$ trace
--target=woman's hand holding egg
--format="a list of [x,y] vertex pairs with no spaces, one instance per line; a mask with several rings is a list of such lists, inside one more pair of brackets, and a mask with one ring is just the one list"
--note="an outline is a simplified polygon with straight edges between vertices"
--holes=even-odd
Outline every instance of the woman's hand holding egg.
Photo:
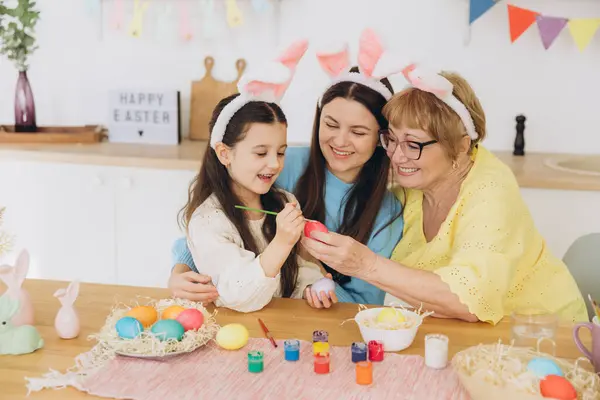
[[329,308],[339,301],[338,300],[335,291],[335,283],[331,280],[332,278],[331,274],[327,274],[326,277],[316,282],[312,285],[307,286],[305,290],[304,296],[308,304],[313,308]]

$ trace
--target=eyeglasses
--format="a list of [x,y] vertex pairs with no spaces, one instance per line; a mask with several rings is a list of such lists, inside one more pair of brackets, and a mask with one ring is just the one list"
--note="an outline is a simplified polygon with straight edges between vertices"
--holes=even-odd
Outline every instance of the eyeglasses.
[[399,141],[386,129],[380,131],[380,138],[383,148],[387,151],[390,156],[394,154],[399,145],[403,155],[411,160],[419,160],[421,156],[424,147],[437,143],[437,140],[432,140],[427,142],[407,141]]

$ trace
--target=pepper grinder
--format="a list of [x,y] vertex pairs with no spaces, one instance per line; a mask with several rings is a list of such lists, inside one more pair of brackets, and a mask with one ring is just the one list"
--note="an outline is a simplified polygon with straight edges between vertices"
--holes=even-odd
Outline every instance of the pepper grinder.
[[524,133],[526,117],[523,115],[518,115],[516,118],[516,130],[517,132],[514,144],[514,148],[513,155],[518,156],[524,156],[525,154],[524,147],[525,149],[525,144]]

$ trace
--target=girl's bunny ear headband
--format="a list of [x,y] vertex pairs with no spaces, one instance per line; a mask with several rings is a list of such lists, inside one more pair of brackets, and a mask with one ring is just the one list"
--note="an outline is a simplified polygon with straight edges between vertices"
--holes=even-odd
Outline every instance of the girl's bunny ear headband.
[[411,87],[434,94],[437,98],[441,100],[446,104],[459,116],[465,127],[466,131],[470,138],[474,141],[478,139],[478,137],[472,117],[465,105],[453,95],[453,84],[447,79],[438,73],[429,71],[415,64],[411,64],[402,70],[404,76],[409,83]]
[[222,109],[211,132],[210,145],[214,150],[217,143],[222,142],[227,126],[233,116],[246,104],[253,101],[260,102],[279,103],[290,84],[294,75],[296,67],[308,48],[308,40],[302,40],[294,43],[282,52],[283,53],[273,61],[265,63],[261,68],[255,68],[253,73],[242,76],[237,86],[240,94]]
[[[392,75],[401,72],[402,68],[398,66],[404,65],[393,54],[385,50],[379,38],[372,29],[368,28],[362,32],[360,37],[358,59],[359,72],[349,72],[350,64],[348,48],[347,44],[343,44],[333,51],[323,51],[317,52],[317,58],[322,69],[330,76],[331,80],[325,92],[334,85],[341,82],[352,82],[364,85],[381,94],[387,102],[394,94],[379,80]],[[322,96],[319,100],[319,106],[321,106]]]

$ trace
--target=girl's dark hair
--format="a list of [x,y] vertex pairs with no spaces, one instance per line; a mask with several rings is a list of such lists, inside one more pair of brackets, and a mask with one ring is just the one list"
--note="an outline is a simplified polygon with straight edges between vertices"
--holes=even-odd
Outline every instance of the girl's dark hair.
[[[337,98],[342,98],[358,102],[367,108],[376,119],[381,130],[388,128],[388,123],[382,112],[387,100],[378,92],[366,86],[352,82],[341,82],[334,85],[323,94],[321,107],[317,106],[314,121],[311,146],[308,164],[306,169],[295,187],[295,194],[302,207],[303,215],[307,218],[325,222],[325,160],[319,142],[320,120],[322,109],[325,105]],[[347,200],[341,224],[337,232],[351,237],[366,245],[372,233],[376,217],[380,209],[387,189],[388,173],[390,166],[390,160],[382,147],[377,146],[373,155],[363,166],[352,189],[347,194]],[[334,280],[340,283],[348,282],[350,278],[325,265],[325,269],[332,274]],[[380,81],[393,93],[393,88],[386,78]],[[392,217],[386,226],[395,220],[400,215]],[[353,67],[350,72],[359,72],[357,67]]]
[[[255,240],[251,233],[245,211],[233,207],[242,203],[232,189],[232,183],[231,178],[226,168],[219,160],[214,149],[208,146],[199,173],[192,182],[188,191],[188,202],[180,211],[180,221],[186,230],[194,212],[210,195],[215,194],[225,214],[234,225],[242,238],[245,249],[253,252],[258,255],[259,251]],[[231,148],[244,139],[252,123],[284,123],[287,127],[287,119],[279,106],[273,103],[259,102],[249,102],[236,112],[227,125],[222,142]],[[283,297],[291,297],[296,286],[298,275],[297,250],[295,246],[281,268],[281,285]],[[288,201],[284,193],[272,186],[270,191],[260,196],[263,208],[269,210],[282,210]],[[276,232],[276,221],[274,216],[266,215],[262,230],[267,242],[272,242]],[[235,94],[221,100],[214,109],[209,126],[211,133],[222,109],[240,94]]]

